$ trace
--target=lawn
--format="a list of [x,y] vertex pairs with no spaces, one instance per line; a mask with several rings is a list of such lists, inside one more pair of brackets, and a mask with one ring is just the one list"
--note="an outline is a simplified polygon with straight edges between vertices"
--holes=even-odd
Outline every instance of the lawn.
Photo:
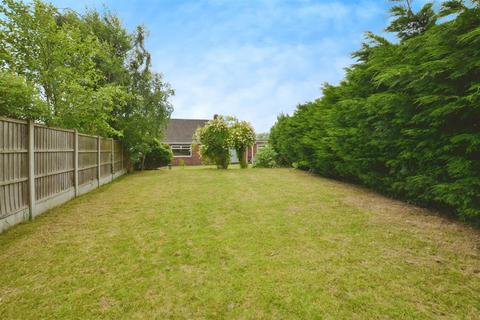
[[14,227],[0,236],[0,319],[90,319],[94,318],[127,319],[203,318],[266,319],[357,319],[394,318],[399,319],[480,318],[480,232],[422,209],[391,200],[364,189],[288,169],[236,169],[225,171],[202,167],[153,171],[130,175],[46,213],[34,221]]

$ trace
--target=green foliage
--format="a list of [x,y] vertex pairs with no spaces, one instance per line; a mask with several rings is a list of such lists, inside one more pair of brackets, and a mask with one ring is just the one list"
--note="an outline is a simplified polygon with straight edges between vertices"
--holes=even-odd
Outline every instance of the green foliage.
[[413,12],[411,4],[413,0],[389,0],[393,2],[399,2],[402,4],[393,6],[390,11],[394,18],[386,29],[386,31],[392,32],[396,32],[399,37],[404,40],[421,34],[436,24],[437,16],[433,9],[433,3],[426,3],[417,13]]
[[257,152],[254,158],[253,163],[253,167],[258,168],[273,168],[278,166],[276,161],[277,155],[275,151],[271,146],[267,145],[268,146],[265,146]]
[[230,162],[230,151],[229,153],[230,145],[230,133],[229,124],[226,118],[222,116],[216,116],[215,119],[208,121],[204,127],[198,128],[195,134],[195,140],[200,146],[200,154],[201,158],[216,164],[218,168],[227,169]]
[[172,108],[168,100],[174,91],[163,80],[160,74],[151,71],[151,57],[144,44],[147,33],[141,25],[132,33],[128,32],[117,17],[108,12],[103,15],[93,10],[81,15],[69,9],[59,10],[50,4],[37,0],[26,2],[15,0],[0,0],[0,89],[3,97],[0,108],[0,115],[31,119],[50,125],[77,129],[82,132],[122,138],[133,160],[144,158],[156,139],[161,139]]
[[252,126],[248,122],[244,121],[238,121],[237,119],[233,119],[231,126],[229,128],[230,133],[229,136],[229,145],[236,151],[239,162],[241,168],[247,168],[248,166],[246,156],[246,152],[247,148],[251,146],[255,143],[256,137],[255,132]]
[[48,113],[46,106],[35,94],[33,86],[28,84],[24,78],[9,72],[0,70],[0,115],[14,118],[27,119],[43,119]]
[[157,141],[155,142],[146,155],[144,165],[144,169],[152,170],[170,164],[173,158],[173,154],[171,150],[169,145],[163,144]]
[[462,218],[480,217],[480,100],[480,2],[469,6],[459,1],[447,1],[438,13],[428,21],[434,21],[438,17],[456,13],[451,19],[405,34],[398,28],[400,42],[395,44],[369,33],[367,43],[354,55],[359,61],[347,70],[346,79],[337,86],[324,85],[322,98],[300,106],[292,116],[280,115],[270,134],[271,145],[278,154],[277,161],[281,164],[297,164],[301,168],[311,170],[325,175],[359,182],[391,195],[424,205],[432,205],[454,211]]
[[107,135],[114,133],[105,114],[111,111],[112,107],[110,100],[111,91],[98,86],[98,80],[103,76],[95,67],[94,58],[101,50],[101,45],[96,37],[82,30],[82,21],[72,12],[61,13],[53,6],[37,0],[30,4],[12,0],[3,0],[0,11],[5,16],[0,20],[1,36],[1,43],[5,50],[5,54],[0,62],[1,67],[23,77],[37,89],[37,94],[47,105],[51,111],[46,120],[47,124],[63,127],[75,128],[84,132]]
[[235,149],[241,168],[247,168],[248,164],[246,158],[246,152],[247,148],[255,143],[256,136],[253,128],[248,122],[239,120],[230,116],[216,116],[203,127],[197,129],[194,138],[200,146],[200,155],[204,164],[215,163],[218,168],[227,169],[230,162],[230,148]]

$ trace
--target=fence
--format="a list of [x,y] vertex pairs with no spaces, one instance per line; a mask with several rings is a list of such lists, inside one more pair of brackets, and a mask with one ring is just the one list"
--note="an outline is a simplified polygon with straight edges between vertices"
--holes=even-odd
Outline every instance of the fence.
[[35,217],[49,209],[111,181],[125,173],[124,154],[121,142],[97,136],[81,134],[71,130],[52,128],[26,121],[8,119],[0,117],[0,233],[13,225]]

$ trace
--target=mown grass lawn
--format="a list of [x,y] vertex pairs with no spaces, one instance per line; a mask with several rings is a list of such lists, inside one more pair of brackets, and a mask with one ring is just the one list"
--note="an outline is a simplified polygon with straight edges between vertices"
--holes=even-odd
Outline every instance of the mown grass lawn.
[[480,237],[478,231],[400,202],[390,200],[366,190],[288,169],[219,170],[208,168],[176,168],[131,175],[49,212],[32,222],[17,226],[0,236],[0,319],[87,319],[98,318],[121,319],[209,318],[270,319],[302,319],[447,318],[479,319],[480,314]]

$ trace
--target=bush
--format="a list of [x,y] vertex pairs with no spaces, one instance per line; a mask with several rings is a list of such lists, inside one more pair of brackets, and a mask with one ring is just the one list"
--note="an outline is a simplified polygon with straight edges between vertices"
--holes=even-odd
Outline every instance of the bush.
[[273,148],[271,146],[267,145],[258,151],[255,156],[253,162],[253,167],[258,168],[272,168],[277,167],[277,163],[276,160],[277,154]]
[[255,142],[255,132],[252,126],[248,122],[244,121],[238,121],[237,119],[233,119],[232,124],[229,129],[230,129],[230,146],[236,151],[237,157],[239,161],[240,167],[244,169],[248,167],[246,156],[246,151],[248,147],[252,146]]
[[13,118],[24,119],[35,119],[44,121],[48,113],[48,109],[45,103],[40,100],[36,95],[36,92],[32,84],[27,83],[26,79],[11,72],[5,71],[0,71],[0,115]]
[[204,127],[199,127],[195,134],[195,139],[198,144],[200,144],[200,154],[202,161],[210,161],[215,163],[219,169],[227,169],[230,162],[230,149],[229,144],[230,132],[228,120],[221,116],[216,116],[214,119],[207,122]]
[[145,160],[145,169],[149,170],[153,170],[166,165],[170,164],[173,157],[173,155],[169,145],[164,144],[160,143],[155,143],[150,152],[147,153]]

